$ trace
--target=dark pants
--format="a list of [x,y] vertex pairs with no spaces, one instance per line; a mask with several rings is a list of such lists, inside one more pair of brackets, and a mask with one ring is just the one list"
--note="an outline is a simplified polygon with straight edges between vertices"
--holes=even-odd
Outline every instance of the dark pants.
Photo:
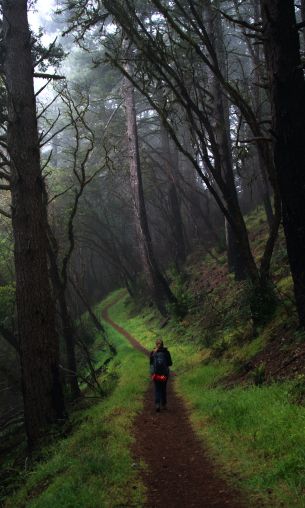
[[163,407],[164,406],[165,406],[167,402],[167,396],[166,391],[167,385],[167,381],[154,381],[155,389],[155,402],[158,407],[161,403]]

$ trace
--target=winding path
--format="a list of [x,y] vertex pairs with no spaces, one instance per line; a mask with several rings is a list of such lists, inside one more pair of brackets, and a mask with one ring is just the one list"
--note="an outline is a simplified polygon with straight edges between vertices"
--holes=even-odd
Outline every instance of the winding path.
[[[135,444],[133,451],[136,464],[142,459],[148,466],[147,471],[142,472],[144,482],[147,488],[147,508],[244,508],[249,505],[242,501],[239,493],[229,487],[219,473],[194,433],[189,420],[187,410],[182,400],[173,389],[172,382],[169,382],[168,391],[169,410],[158,413],[154,411],[153,396],[153,388],[151,384],[145,394],[143,411],[136,417],[134,425]],[[125,330],[109,318],[108,309],[118,301],[114,300],[104,309],[102,315],[104,320],[119,332],[137,349],[148,355],[148,351],[140,343]]]

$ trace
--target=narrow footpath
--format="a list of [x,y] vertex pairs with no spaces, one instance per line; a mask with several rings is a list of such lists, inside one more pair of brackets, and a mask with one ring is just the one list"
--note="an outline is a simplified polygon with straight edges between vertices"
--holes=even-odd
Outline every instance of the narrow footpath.
[[[148,466],[147,471],[143,471],[143,479],[147,488],[148,498],[147,508],[222,508],[226,507],[235,508],[244,508],[248,505],[241,500],[241,495],[226,484],[211,461],[194,432],[189,421],[187,410],[181,398],[177,396],[172,385],[174,381],[169,381],[168,388],[168,410],[155,413],[153,394],[153,387],[151,383],[145,395],[143,411],[136,418],[134,428],[135,444],[133,450],[135,463],[139,463],[142,459]],[[147,355],[150,353],[133,337],[125,330],[109,318],[108,309],[117,302],[113,302],[102,311],[103,319],[119,332],[137,349]]]

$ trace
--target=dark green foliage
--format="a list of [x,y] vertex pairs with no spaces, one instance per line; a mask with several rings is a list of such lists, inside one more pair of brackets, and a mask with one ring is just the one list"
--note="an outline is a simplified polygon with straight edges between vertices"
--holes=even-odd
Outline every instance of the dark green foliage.
[[[13,252],[12,238],[10,233],[7,233],[5,224],[1,224],[0,229],[0,286],[10,284],[13,278],[14,271]],[[5,89],[0,86],[0,124],[2,123],[1,119],[3,102],[2,100],[5,93]]]
[[177,272],[174,268],[171,272],[172,284],[173,290],[177,301],[169,304],[167,306],[170,315],[176,319],[182,319],[187,314],[194,304],[194,297],[190,290],[188,289],[187,284],[189,279],[188,275],[184,272]]
[[249,281],[246,287],[246,292],[245,296],[248,304],[251,311],[251,316],[253,321],[254,329],[256,329],[256,326],[263,325],[267,323],[270,320],[274,313],[278,302],[274,289],[274,287],[271,282],[267,281],[263,284],[260,282],[255,286]]
[[305,330],[302,328],[301,328],[296,331],[295,330],[294,337],[296,342],[300,343],[304,343],[305,341]]
[[93,344],[96,338],[96,330],[94,326],[89,317],[85,316],[87,317],[81,319],[78,324],[77,329],[77,336],[80,341],[84,343],[89,347]]
[[15,296],[15,287],[11,285],[6,285],[4,286],[0,286],[0,324],[4,325],[8,327],[12,321],[14,316]]
[[56,42],[56,39],[46,48],[41,41],[44,34],[44,32],[41,27],[37,33],[32,33],[32,54],[34,62],[34,66],[38,69],[43,72],[47,71],[49,66],[58,67],[66,55],[64,51],[62,46]]

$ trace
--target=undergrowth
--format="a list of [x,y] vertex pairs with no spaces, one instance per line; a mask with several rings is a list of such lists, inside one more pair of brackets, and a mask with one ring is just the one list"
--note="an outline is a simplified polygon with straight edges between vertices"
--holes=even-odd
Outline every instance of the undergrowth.
[[[108,338],[117,347],[117,354],[114,360],[109,364],[106,382],[108,394],[101,376],[100,381],[105,390],[104,399],[93,400],[89,407],[82,409],[82,405],[86,406],[83,400],[71,416],[71,431],[68,436],[46,446],[40,452],[40,460],[34,463],[22,476],[18,481],[24,485],[5,501],[4,508],[19,508],[23,507],[36,508],[112,508],[116,506],[142,506],[145,498],[145,490],[138,476],[138,468],[132,468],[133,461],[131,452],[133,419],[142,406],[142,396],[146,386],[146,360],[141,353],[137,353],[121,335],[105,324]],[[103,339],[96,339],[94,352],[98,355],[99,346],[103,357],[104,353]]]
[[[284,507],[305,507],[305,432],[305,408],[301,405],[305,399],[305,383],[303,373],[294,379],[271,380],[263,352],[268,346],[272,354],[272,346],[285,353],[292,341],[301,346],[304,342],[304,333],[296,331],[296,319],[291,277],[288,272],[281,234],[272,262],[274,300],[270,309],[266,309],[266,321],[254,330],[250,312],[251,296],[246,283],[234,281],[233,275],[227,273],[224,251],[213,249],[208,255],[191,258],[183,274],[171,273],[172,287],[183,313],[170,309],[172,316],[168,323],[162,320],[152,305],[145,307],[142,297],[141,302],[132,301],[126,292],[116,292],[109,296],[98,310],[120,296],[119,301],[109,309],[110,317],[128,331],[149,350],[153,348],[156,339],[161,336],[173,357],[172,377],[176,389],[186,402],[194,428],[218,466],[219,474],[223,474],[234,485],[246,492],[249,506]],[[145,491],[136,468],[132,468],[132,421],[142,406],[142,398],[148,379],[147,358],[134,350],[112,327],[106,326],[108,338],[116,347],[117,354],[100,376],[104,397],[89,407],[74,412],[71,418],[72,431],[68,436],[44,448],[39,461],[21,475],[22,488],[16,485],[16,494],[6,500],[6,507],[111,508],[118,506],[144,506]],[[252,246],[257,262],[262,255],[267,233],[266,223],[260,211],[246,218]],[[104,365],[107,347],[101,337],[90,345],[96,367]]]

